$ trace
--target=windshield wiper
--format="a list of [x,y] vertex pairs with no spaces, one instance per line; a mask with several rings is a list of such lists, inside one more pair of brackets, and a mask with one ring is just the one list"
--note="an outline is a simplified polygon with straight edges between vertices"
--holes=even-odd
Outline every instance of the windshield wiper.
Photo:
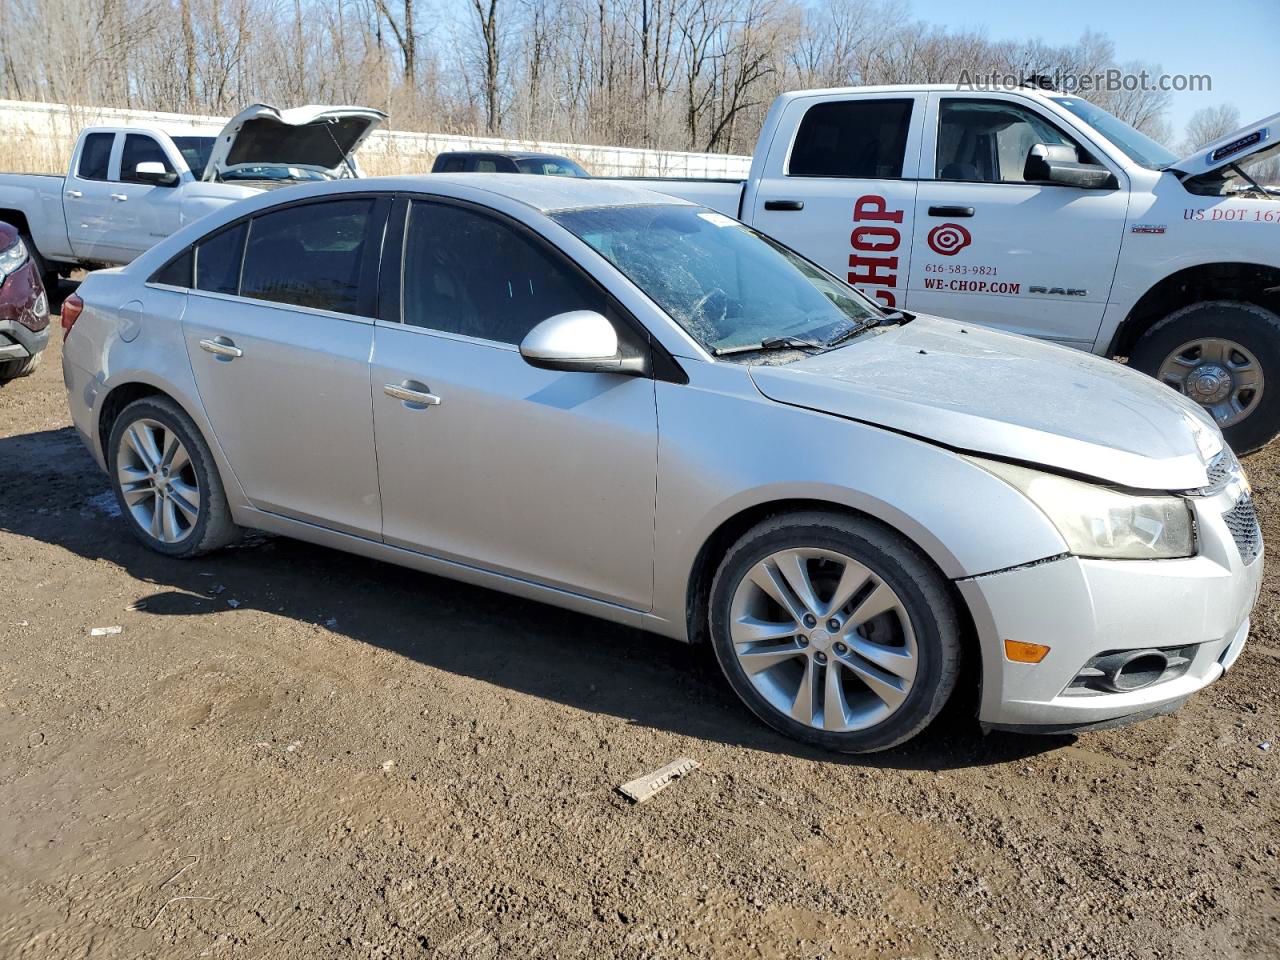
[[790,349],[822,349],[825,344],[796,337],[784,336],[767,338],[758,343],[711,349],[713,356],[722,356],[749,352],[768,351]]
[[900,311],[893,311],[878,317],[873,317],[861,323],[854,325],[822,344],[823,348],[830,348],[845,342],[866,331],[882,325],[904,321],[907,317]]

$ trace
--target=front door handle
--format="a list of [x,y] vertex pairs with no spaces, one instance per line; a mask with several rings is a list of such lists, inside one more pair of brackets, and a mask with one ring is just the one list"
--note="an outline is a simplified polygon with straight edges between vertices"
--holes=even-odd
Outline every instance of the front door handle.
[[799,200],[766,200],[763,207],[767,211],[801,211],[804,207],[804,202]]
[[126,194],[120,193],[111,193],[110,196],[112,200],[118,202],[122,202],[127,201],[128,197]]
[[966,206],[939,205],[941,206],[930,206],[928,209],[928,215],[932,217],[955,218],[972,218],[975,214],[975,208]]
[[220,359],[228,361],[243,356],[243,351],[239,348],[227,337],[220,336],[215,338],[202,340],[198,342],[202,349],[216,356]]
[[423,408],[442,404],[442,399],[438,396],[431,393],[425,385],[412,381],[406,381],[400,384],[388,383],[384,385],[384,393],[389,396],[402,401],[412,408]]
[[69,198],[78,199],[82,197],[83,195],[82,191],[78,190],[71,189],[66,191],[66,196]]

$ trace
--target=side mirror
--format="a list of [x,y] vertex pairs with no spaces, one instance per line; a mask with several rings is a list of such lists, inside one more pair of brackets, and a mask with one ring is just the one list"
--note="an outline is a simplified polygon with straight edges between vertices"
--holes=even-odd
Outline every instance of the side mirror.
[[139,182],[158,186],[171,187],[178,183],[179,177],[177,173],[167,171],[162,163],[155,161],[143,161],[136,165],[134,171],[134,179]]
[[539,323],[526,335],[519,348],[522,356],[529,365],[544,369],[573,372],[607,372],[629,374],[645,373],[644,357],[627,357],[614,327],[604,316],[594,311],[578,310],[555,315]]
[[1076,147],[1064,144],[1035,144],[1029,151],[1024,169],[1024,181],[1050,183],[1086,189],[1118,189],[1119,184],[1114,174],[1102,165],[1079,162]]

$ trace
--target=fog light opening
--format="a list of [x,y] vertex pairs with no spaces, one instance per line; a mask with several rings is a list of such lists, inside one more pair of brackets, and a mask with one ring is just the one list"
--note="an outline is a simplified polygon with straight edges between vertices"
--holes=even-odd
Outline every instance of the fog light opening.
[[1118,692],[1128,692],[1138,690],[1156,683],[1164,673],[1169,664],[1168,658],[1163,652],[1156,650],[1136,652],[1119,663],[1111,672],[1107,679],[1112,689]]

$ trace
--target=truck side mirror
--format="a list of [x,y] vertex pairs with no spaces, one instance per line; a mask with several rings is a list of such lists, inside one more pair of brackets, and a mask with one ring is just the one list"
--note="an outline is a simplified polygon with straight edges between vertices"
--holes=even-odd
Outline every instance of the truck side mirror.
[[1076,147],[1066,144],[1036,144],[1029,149],[1024,169],[1024,180],[1030,183],[1038,182],[1069,186],[1086,189],[1117,189],[1119,185],[1114,174],[1102,165],[1079,162]]
[[143,161],[136,165],[133,172],[134,179],[138,182],[158,186],[171,187],[176,186],[179,180],[179,174],[166,170],[162,163],[155,161]]

